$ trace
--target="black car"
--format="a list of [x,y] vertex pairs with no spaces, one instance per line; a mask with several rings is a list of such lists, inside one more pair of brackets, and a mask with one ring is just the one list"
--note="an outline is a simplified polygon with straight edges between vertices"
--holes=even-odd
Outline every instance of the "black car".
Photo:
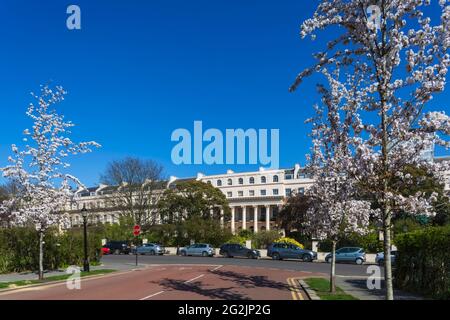
[[131,250],[131,248],[127,242],[125,241],[110,241],[103,247],[111,249],[110,250],[110,253],[113,254],[130,254]]
[[239,257],[245,257],[251,259],[257,259],[261,256],[260,251],[251,249],[249,249],[240,244],[236,244],[230,243],[229,244],[225,244],[220,247],[220,255],[224,256],[228,258]]

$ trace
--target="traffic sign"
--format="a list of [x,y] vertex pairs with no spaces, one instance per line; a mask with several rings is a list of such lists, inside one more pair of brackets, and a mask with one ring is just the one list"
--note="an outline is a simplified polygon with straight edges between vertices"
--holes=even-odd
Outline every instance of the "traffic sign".
[[135,225],[133,229],[134,230],[133,232],[134,236],[139,236],[141,233],[141,227],[139,225]]

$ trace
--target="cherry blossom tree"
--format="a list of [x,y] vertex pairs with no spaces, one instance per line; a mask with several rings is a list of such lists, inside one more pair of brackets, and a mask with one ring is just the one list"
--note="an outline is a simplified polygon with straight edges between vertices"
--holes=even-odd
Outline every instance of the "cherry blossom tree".
[[83,187],[79,179],[65,172],[70,165],[66,160],[68,156],[91,152],[91,147],[101,147],[95,141],[75,143],[69,138],[70,128],[75,125],[71,122],[65,120],[63,115],[58,114],[52,107],[63,100],[66,93],[60,86],[53,89],[48,86],[41,86],[41,90],[39,95],[32,94],[38,103],[29,105],[26,113],[33,121],[33,127],[24,131],[24,141],[25,145],[22,150],[16,145],[12,145],[12,155],[8,160],[10,164],[2,169],[3,176],[18,185],[18,191],[16,195],[3,202],[0,208],[1,212],[8,212],[16,225],[33,225],[39,234],[39,278],[43,280],[43,266],[44,234],[47,229],[53,226],[66,226],[67,222],[63,211],[65,206],[71,199],[73,195],[73,187]]
[[[323,70],[329,84],[328,88],[322,85],[317,86],[322,96],[322,104],[315,106],[315,116],[307,120],[313,127],[310,135],[313,141],[313,145],[306,169],[313,177],[315,184],[306,191],[311,200],[310,207],[306,214],[306,222],[304,227],[317,238],[332,240],[332,251],[330,281],[330,291],[335,293],[335,262],[336,242],[347,233],[355,232],[362,234],[366,233],[370,218],[377,215],[376,210],[372,210],[370,201],[363,200],[358,193],[357,181],[350,175],[346,174],[346,167],[354,160],[350,149],[352,136],[355,132],[359,132],[359,121],[357,112],[358,104],[353,101],[354,94],[348,90],[345,84],[338,81],[339,71],[335,70],[333,75]],[[357,86],[352,86],[353,90],[357,90]],[[351,76],[349,81],[354,81]]]
[[[450,7],[447,0],[432,1],[428,0],[321,0],[312,18],[305,21],[301,27],[301,36],[315,38],[322,30],[332,31],[336,36],[323,51],[315,53],[316,63],[299,74],[290,89],[295,90],[305,78],[314,73],[339,68],[356,80],[358,90],[345,90],[352,93],[358,115],[354,117],[359,128],[350,140],[353,159],[347,163],[345,173],[374,196],[380,206],[384,237],[384,255],[390,258],[391,242],[391,219],[394,211],[403,210],[412,213],[433,214],[432,207],[433,196],[427,197],[421,193],[405,197],[392,185],[391,180],[400,178],[406,183],[412,183],[411,177],[402,173],[407,166],[420,167],[439,179],[443,179],[443,173],[450,167],[448,162],[434,163],[423,158],[423,152],[435,144],[448,148],[450,144],[445,138],[450,132],[450,118],[443,112],[432,112],[424,110],[434,95],[444,91],[450,59],[448,48],[450,44]],[[385,259],[386,300],[393,300],[391,259]],[[431,16],[441,17],[432,22]]]

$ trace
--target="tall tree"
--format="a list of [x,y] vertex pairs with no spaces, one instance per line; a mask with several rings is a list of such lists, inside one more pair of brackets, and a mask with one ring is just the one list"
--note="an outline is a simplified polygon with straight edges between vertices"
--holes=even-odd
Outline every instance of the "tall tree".
[[165,183],[162,181],[163,167],[152,160],[144,160],[129,157],[122,160],[114,161],[110,163],[101,178],[102,183],[108,185],[117,187],[115,191],[109,195],[119,209],[120,208],[122,216],[130,219],[132,223],[144,226],[152,225],[156,223],[156,215],[155,211],[158,200],[162,193],[162,191],[165,187]]
[[167,189],[164,193],[158,204],[158,209],[163,223],[172,225],[176,231],[176,236],[182,240],[186,236],[191,238],[191,240],[197,240],[198,235],[204,235],[212,230],[200,230],[203,228],[211,229],[211,226],[219,227],[222,210],[224,221],[230,214],[230,210],[227,199],[221,191],[210,184],[199,181],[190,180],[188,181],[181,181],[177,183],[171,188]]
[[371,202],[359,199],[358,182],[350,175],[346,174],[345,170],[352,161],[352,155],[350,150],[352,133],[359,130],[360,121],[356,112],[358,104],[353,100],[358,81],[351,77],[347,80],[354,83],[350,90],[346,89],[346,84],[338,81],[339,75],[338,68],[333,74],[323,71],[328,81],[328,86],[319,85],[318,90],[322,97],[322,105],[315,105],[316,115],[308,120],[313,126],[311,135],[313,142],[306,169],[313,177],[316,183],[306,192],[310,199],[310,205],[306,212],[304,225],[309,232],[316,237],[323,239],[330,239],[332,243],[332,260],[330,274],[330,291],[335,293],[335,260],[336,244],[338,240],[348,233],[366,233],[370,217],[377,213],[371,209]]
[[286,203],[285,203],[280,211],[277,216],[277,224],[288,233],[292,232],[293,230],[302,231],[302,228],[305,222],[305,217],[308,210],[311,204],[310,198],[306,195],[302,194],[295,194],[288,198]]
[[15,182],[19,187],[19,192],[12,198],[3,202],[0,210],[4,212],[11,212],[11,217],[16,224],[23,225],[33,225],[39,234],[39,278],[43,280],[44,233],[50,227],[67,223],[62,212],[65,206],[71,199],[73,195],[71,185],[82,186],[81,182],[75,177],[65,172],[70,165],[65,158],[71,155],[90,152],[92,147],[101,147],[95,141],[75,143],[69,138],[70,128],[75,125],[71,122],[65,121],[64,116],[59,114],[53,109],[54,105],[62,101],[66,93],[60,86],[53,89],[48,86],[42,86],[40,94],[32,96],[37,100],[37,104],[30,104],[26,113],[33,121],[33,127],[24,131],[26,144],[21,151],[17,145],[12,145],[13,156],[9,157],[10,165],[1,169],[3,176]]
[[[424,108],[435,94],[444,91],[450,58],[447,51],[450,44],[450,7],[447,0],[433,1],[399,0],[321,0],[313,17],[302,24],[301,34],[303,38],[309,35],[314,39],[321,29],[336,35],[328,44],[326,50],[315,53],[316,63],[299,74],[290,90],[295,90],[306,77],[318,71],[343,67],[348,75],[359,79],[358,90],[354,93],[354,100],[359,106],[357,113],[361,111],[361,132],[356,134],[351,142],[355,161],[348,165],[346,172],[357,180],[379,200],[381,206],[384,238],[384,255],[389,258],[391,247],[391,224],[393,208],[400,208],[413,213],[432,213],[429,199],[422,193],[406,196],[400,194],[388,185],[391,177],[396,175],[408,180],[401,172],[405,165],[421,167],[441,179],[448,162],[432,163],[424,160],[420,154],[434,144],[450,146],[439,134],[450,134],[450,118],[442,112],[429,112],[424,115]],[[386,299],[393,300],[391,259],[385,259]],[[430,11],[440,16],[440,20],[432,22]]]

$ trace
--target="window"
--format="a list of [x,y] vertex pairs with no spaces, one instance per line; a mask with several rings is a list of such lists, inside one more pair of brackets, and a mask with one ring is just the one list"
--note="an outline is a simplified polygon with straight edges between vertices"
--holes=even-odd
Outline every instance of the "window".
[[298,189],[298,193],[303,195],[305,192],[305,188],[302,187]]
[[254,177],[250,177],[249,182],[250,184],[254,184],[255,182],[255,181]]
[[239,178],[238,182],[239,181],[238,183],[241,185],[243,185],[244,181],[243,178]]
[[279,179],[278,175],[274,175],[276,176],[273,176],[273,182],[279,182]]
[[217,186],[222,186],[222,181],[221,180],[217,180]]
[[228,179],[227,182],[227,183],[230,187],[232,184],[232,179]]
[[232,192],[227,192],[227,197],[231,198],[232,196]]
[[285,177],[286,180],[290,180],[293,179],[293,175],[291,174],[286,174]]
[[238,195],[239,197],[243,197],[243,191],[238,191]]
[[266,183],[266,178],[267,177],[263,176],[261,178],[261,183]]
[[293,191],[289,188],[286,188],[286,195],[287,197],[291,196],[292,192]]
[[250,190],[249,192],[249,196],[254,196],[255,195],[255,191],[254,190]]
[[267,195],[266,194],[266,190],[260,190],[260,194],[263,196]]
[[209,184],[212,184],[210,180],[206,182]]
[[277,189],[273,189],[273,195],[278,195],[279,194],[279,190]]

